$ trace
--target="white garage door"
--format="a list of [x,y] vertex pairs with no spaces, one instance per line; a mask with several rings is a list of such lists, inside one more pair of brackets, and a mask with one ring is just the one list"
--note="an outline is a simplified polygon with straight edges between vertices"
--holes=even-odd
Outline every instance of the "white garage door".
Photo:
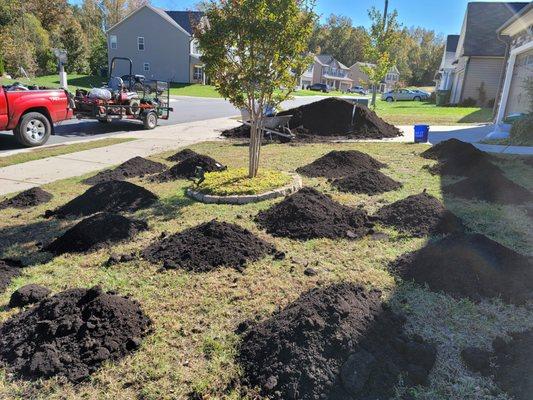
[[517,56],[516,59],[509,93],[505,115],[508,115],[514,113],[527,113],[533,110],[530,109],[531,101],[524,87],[524,82],[527,77],[533,77],[533,50],[530,50]]

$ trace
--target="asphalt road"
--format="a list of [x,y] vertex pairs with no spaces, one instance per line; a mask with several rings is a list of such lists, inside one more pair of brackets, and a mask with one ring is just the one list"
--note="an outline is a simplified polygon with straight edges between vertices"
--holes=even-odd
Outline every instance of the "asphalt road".
[[[181,97],[171,98],[171,105],[174,109],[168,120],[160,120],[159,125],[170,125],[209,119],[237,116],[241,113],[226,100],[209,98]],[[113,136],[115,134],[142,129],[141,121],[120,121],[104,124],[97,121],[85,120],[79,121],[74,119],[65,121],[55,126],[55,133],[46,144],[60,144],[66,142],[83,140],[89,138],[97,138]],[[11,131],[0,131],[0,153],[21,148],[14,138]],[[310,96],[308,97],[298,97],[282,104],[282,108],[291,108],[319,100],[322,96]]]

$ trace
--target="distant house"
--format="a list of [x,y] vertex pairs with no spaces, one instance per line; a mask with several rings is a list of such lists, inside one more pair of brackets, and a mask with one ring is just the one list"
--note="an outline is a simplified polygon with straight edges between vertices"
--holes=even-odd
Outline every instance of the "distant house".
[[500,79],[503,73],[506,50],[506,43],[498,39],[497,29],[508,20],[518,13],[529,3],[505,2],[473,2],[468,4],[456,50],[454,78],[452,83],[450,100],[451,104],[459,104],[468,99],[473,99],[479,106],[488,106],[496,97],[498,92]]
[[[127,57],[133,60],[133,73],[144,75],[149,78],[173,82],[190,83],[205,83],[204,66],[200,59],[197,42],[194,38],[193,32],[195,25],[199,23],[204,13],[193,11],[165,11],[147,4],[137,9],[107,31],[109,62],[114,57]],[[117,75],[123,75],[129,73],[127,63],[121,62],[116,65]]]
[[[354,82],[354,85],[358,86],[362,86],[368,88],[371,86],[370,79],[365,71],[365,67],[375,68],[375,64],[361,62],[357,62],[350,67],[350,76]],[[384,79],[380,84],[379,89],[380,92],[386,92],[394,89],[398,84],[400,80],[400,74],[396,66],[393,66],[386,75]]]
[[448,35],[447,37],[446,44],[440,66],[438,72],[436,76],[436,90],[450,90],[452,86],[453,81],[455,72],[455,67],[453,63],[455,61],[455,57],[457,46],[459,39],[459,35]]
[[383,81],[381,82],[380,87],[380,92],[387,92],[392,90],[396,88],[400,81],[400,73],[396,66],[393,66],[386,75]]
[[335,89],[345,91],[351,88],[353,84],[353,80],[349,77],[350,69],[330,55],[321,54],[319,55],[314,55],[313,62],[300,78],[300,87],[305,88],[310,85],[318,83],[326,84]]

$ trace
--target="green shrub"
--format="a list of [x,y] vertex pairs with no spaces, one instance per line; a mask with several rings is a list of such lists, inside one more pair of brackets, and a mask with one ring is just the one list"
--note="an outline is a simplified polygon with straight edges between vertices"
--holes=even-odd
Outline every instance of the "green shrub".
[[517,121],[513,123],[510,133],[510,141],[512,145],[533,146],[533,113],[530,113],[524,118]]
[[475,107],[477,104],[476,100],[470,97],[469,97],[465,99],[460,103],[460,106],[465,107]]
[[3,60],[0,54],[0,76],[3,76],[5,72],[5,70]]

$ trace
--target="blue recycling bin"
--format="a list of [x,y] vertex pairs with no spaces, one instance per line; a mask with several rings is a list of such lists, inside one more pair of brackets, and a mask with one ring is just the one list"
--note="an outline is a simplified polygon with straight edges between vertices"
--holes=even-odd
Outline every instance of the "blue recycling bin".
[[428,142],[428,136],[430,128],[430,126],[428,125],[414,125],[414,142],[417,143],[424,143]]

